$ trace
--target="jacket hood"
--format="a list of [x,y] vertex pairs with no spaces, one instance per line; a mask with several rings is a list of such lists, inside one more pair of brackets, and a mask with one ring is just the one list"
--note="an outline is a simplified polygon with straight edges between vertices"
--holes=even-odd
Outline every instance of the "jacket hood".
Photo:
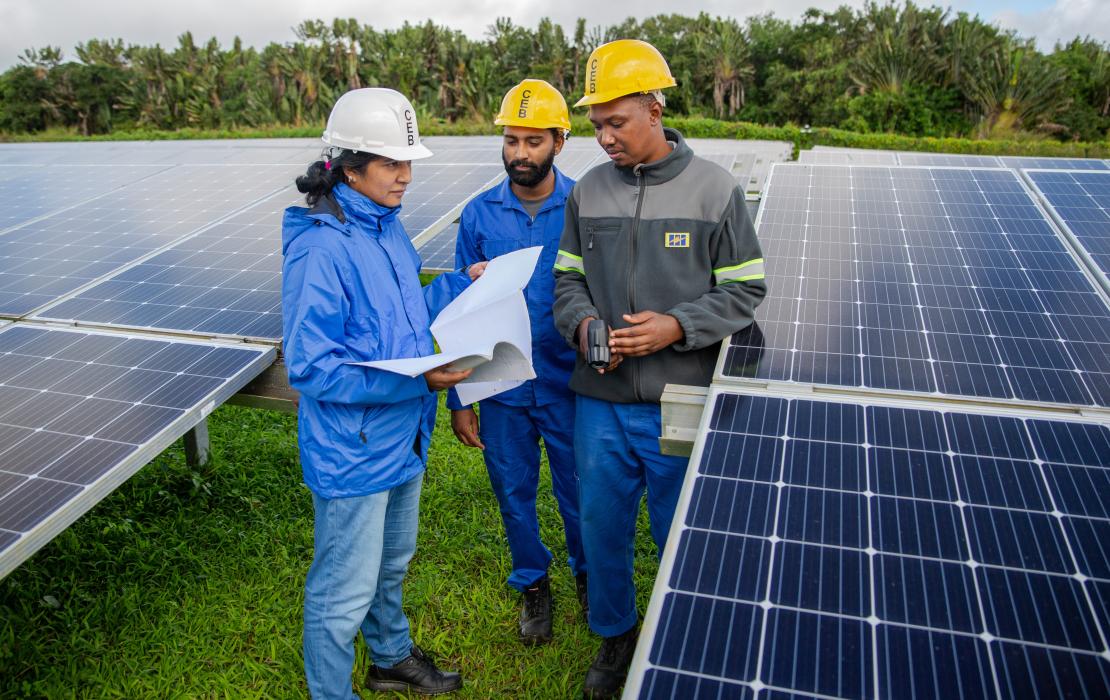
[[685,169],[692,159],[694,155],[681,133],[674,129],[665,127],[663,131],[667,141],[674,144],[672,151],[665,157],[655,162],[638,164],[631,167],[617,167],[616,169],[622,179],[630,184],[637,184],[639,175],[643,177],[645,184],[649,186],[664,183],[679,175]]

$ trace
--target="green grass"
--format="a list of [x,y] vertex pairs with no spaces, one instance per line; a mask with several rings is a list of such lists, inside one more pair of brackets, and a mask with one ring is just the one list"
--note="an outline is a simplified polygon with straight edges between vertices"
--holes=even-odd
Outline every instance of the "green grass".
[[[208,418],[214,457],[204,469],[189,469],[179,444],[168,450],[0,583],[0,698],[297,698],[306,696],[300,648],[302,585],[312,554],[312,501],[300,479],[293,415],[225,406]],[[441,408],[423,491],[419,545],[405,586],[405,605],[417,642],[433,650],[444,667],[461,670],[466,682],[458,698],[575,698],[598,643],[581,619],[567,566],[560,521],[545,469],[538,509],[543,537],[557,558],[551,572],[556,599],[555,642],[541,649],[524,649],[515,638],[518,596],[503,584],[511,566],[500,519],[479,452],[459,446],[449,430],[448,412]],[[643,611],[657,565],[642,513],[636,571]],[[359,691],[368,661],[360,641],[354,687]]]

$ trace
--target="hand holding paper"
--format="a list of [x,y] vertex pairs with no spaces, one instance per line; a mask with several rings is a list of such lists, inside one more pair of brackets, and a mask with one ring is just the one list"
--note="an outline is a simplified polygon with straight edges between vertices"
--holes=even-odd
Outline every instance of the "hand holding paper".
[[522,292],[534,272],[542,247],[531,247],[500,256],[489,262],[481,276],[446,307],[433,322],[430,329],[441,350],[438,354],[424,357],[352,363],[412,376],[450,364],[450,370],[474,369],[469,377],[455,387],[462,402],[472,403],[512,388],[536,376],[531,363],[531,332],[527,308]]

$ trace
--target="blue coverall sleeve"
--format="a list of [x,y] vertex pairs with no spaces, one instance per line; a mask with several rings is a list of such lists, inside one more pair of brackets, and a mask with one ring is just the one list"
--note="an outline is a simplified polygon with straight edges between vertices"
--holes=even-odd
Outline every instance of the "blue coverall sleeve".
[[425,395],[430,391],[422,375],[414,378],[378,369],[348,364],[359,359],[350,355],[345,343],[345,320],[349,311],[349,302],[342,283],[342,272],[324,249],[309,247],[286,259],[283,269],[283,304],[286,327],[284,357],[291,387],[315,400],[346,404],[382,404],[397,403]]
[[[455,266],[459,269],[465,270],[468,266],[483,260],[474,240],[472,225],[464,212],[460,225],[456,241]],[[451,410],[461,410],[471,406],[462,404],[455,389],[451,388],[448,392],[447,399],[447,407]]]

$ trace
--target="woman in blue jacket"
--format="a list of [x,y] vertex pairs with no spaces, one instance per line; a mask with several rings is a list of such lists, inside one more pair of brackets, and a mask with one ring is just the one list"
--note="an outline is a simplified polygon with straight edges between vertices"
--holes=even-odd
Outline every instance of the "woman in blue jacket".
[[430,695],[460,688],[461,675],[442,671],[412,642],[401,602],[403,577],[415,548],[420,490],[437,406],[435,391],[450,388],[470,375],[441,367],[414,378],[349,363],[433,355],[430,319],[482,272],[480,267],[443,275],[423,290],[418,279],[420,260],[397,217],[404,192],[412,177],[411,160],[432,155],[420,142],[414,112],[408,100],[392,89],[370,88],[346,92],[333,107],[323,139],[329,146],[326,160],[314,162],[296,184],[310,207],[289,207],[283,221],[283,288],[284,358],[291,386],[300,392],[298,435],[304,481],[314,495],[314,558],[305,583],[304,654],[308,686],[313,698],[352,700],[353,640],[360,628],[374,660],[366,685],[374,690],[413,690]]

